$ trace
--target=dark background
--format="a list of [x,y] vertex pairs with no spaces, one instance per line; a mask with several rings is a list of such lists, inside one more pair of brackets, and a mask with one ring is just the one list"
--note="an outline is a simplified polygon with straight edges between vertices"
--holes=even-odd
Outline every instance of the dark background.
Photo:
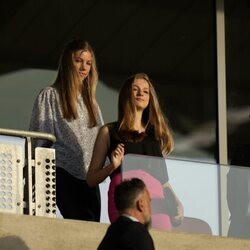
[[[169,120],[174,133],[176,144],[175,155],[185,157],[198,158],[202,157],[202,152],[206,152],[209,159],[217,159],[217,90],[216,37],[216,1],[206,0],[186,0],[164,1],[126,0],[122,1],[100,0],[71,0],[67,1],[53,0],[15,0],[10,2],[0,1],[0,76],[24,68],[57,69],[58,57],[65,44],[72,39],[77,38],[87,39],[95,50],[100,79],[110,87],[118,91],[123,80],[130,75],[136,72],[145,72],[153,79],[163,108]],[[225,0],[226,36],[227,95],[229,116],[228,120],[229,134],[229,155],[235,146],[247,142],[246,135],[249,125],[245,119],[238,119],[235,123],[235,115],[239,110],[249,105],[249,75],[248,71],[250,29],[249,20],[249,1],[243,0]]]

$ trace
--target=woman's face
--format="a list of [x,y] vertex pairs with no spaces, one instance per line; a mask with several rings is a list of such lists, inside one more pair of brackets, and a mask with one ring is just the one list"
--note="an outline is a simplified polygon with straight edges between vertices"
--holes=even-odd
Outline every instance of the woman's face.
[[79,50],[75,52],[74,52],[72,56],[73,64],[75,68],[78,73],[80,80],[84,80],[89,74],[91,68],[92,62],[92,56],[90,52],[88,51]]
[[135,79],[132,85],[132,91],[136,108],[138,110],[143,110],[147,107],[149,103],[150,95],[149,85],[147,81],[143,79]]

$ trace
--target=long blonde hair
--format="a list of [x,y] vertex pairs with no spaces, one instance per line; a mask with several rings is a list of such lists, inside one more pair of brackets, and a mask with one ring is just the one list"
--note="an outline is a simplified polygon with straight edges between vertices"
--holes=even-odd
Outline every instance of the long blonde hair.
[[169,154],[173,149],[174,144],[172,134],[168,125],[168,122],[161,109],[157,96],[156,92],[148,76],[144,73],[138,73],[126,79],[119,93],[118,110],[119,134],[124,134],[129,131],[133,130],[133,127],[135,111],[134,98],[132,98],[132,86],[135,79],[143,79],[147,81],[149,85],[149,90],[150,98],[148,107],[143,111],[142,121],[146,127],[153,126],[155,138],[160,141],[162,153],[165,154]]
[[95,104],[96,102],[96,97],[95,97],[98,78],[98,74],[97,70],[95,57],[94,52],[89,43],[83,40],[73,40],[65,46],[60,58],[59,62],[58,73],[54,85],[59,91],[60,103],[62,109],[63,117],[69,120],[73,120],[78,118],[77,107],[77,98],[79,91],[79,79],[76,71],[73,64],[72,54],[77,51],[81,50],[90,52],[92,57],[92,62],[90,71],[88,76],[83,81],[81,94],[88,111],[90,123],[89,126],[92,127],[96,126],[97,122],[96,116],[97,108]]

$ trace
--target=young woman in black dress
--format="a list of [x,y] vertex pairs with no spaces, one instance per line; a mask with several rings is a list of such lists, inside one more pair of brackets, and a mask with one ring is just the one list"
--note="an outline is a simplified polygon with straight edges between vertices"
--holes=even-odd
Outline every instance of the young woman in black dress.
[[[118,112],[118,121],[116,122],[105,124],[99,131],[95,144],[89,170],[87,176],[87,182],[90,186],[94,186],[101,182],[110,176],[111,180],[108,193],[108,209],[110,221],[112,222],[118,217],[114,202],[114,190],[117,184],[121,182],[120,168],[124,155],[129,153],[131,154],[155,156],[164,156],[170,153],[173,148],[173,138],[166,119],[163,114],[160,107],[155,90],[148,76],[143,73],[138,73],[128,78],[124,83],[119,93]],[[179,211],[174,220],[179,221],[183,220],[183,208],[177,197],[176,199]],[[171,188],[166,174],[166,181],[162,186]],[[108,155],[110,160],[110,164],[104,167],[105,160]]]

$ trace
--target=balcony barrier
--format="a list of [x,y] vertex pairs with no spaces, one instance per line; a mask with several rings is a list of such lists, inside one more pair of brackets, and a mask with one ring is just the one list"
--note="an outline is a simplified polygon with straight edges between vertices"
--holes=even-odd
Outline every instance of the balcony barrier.
[[[169,218],[171,223],[171,214],[176,207],[176,200],[171,192],[162,186],[168,181],[171,186],[175,194],[181,202],[184,208],[184,220],[180,225],[170,224],[171,230],[193,233],[203,233],[211,235],[236,237],[243,238],[250,238],[250,168],[246,167],[221,165],[215,163],[211,163],[183,160],[128,154],[124,158],[122,169],[122,178],[125,179],[132,177],[137,177],[143,179],[148,188],[151,195],[152,224],[153,228],[169,230],[166,220]],[[223,227],[227,229],[226,232],[221,231]]]
[[0,212],[20,214],[25,214],[52,217],[56,217],[56,190],[55,186],[56,182],[55,161],[55,150],[52,148],[46,148],[40,147],[32,148],[32,139],[47,140],[52,144],[57,140],[54,136],[50,134],[26,131],[0,128]]

